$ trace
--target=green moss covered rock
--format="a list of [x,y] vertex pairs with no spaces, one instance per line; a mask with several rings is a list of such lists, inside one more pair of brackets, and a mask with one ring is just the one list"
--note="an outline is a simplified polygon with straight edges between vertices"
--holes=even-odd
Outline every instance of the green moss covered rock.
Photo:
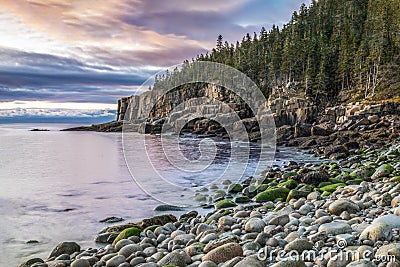
[[239,204],[240,203],[247,203],[251,201],[249,197],[245,196],[238,196],[240,197],[236,197],[234,200],[234,202]]
[[233,202],[234,201],[223,199],[225,200],[221,200],[215,204],[215,208],[218,209],[228,208],[237,206],[238,205]]
[[130,227],[132,228],[128,228],[119,233],[119,234],[115,240],[114,239],[113,245],[114,245],[119,241],[123,239],[126,239],[132,236],[140,236],[141,229],[134,227]]
[[240,184],[230,184],[228,187],[227,191],[230,193],[238,193],[242,191],[243,190],[243,186]]
[[291,179],[289,180],[288,180],[285,182],[278,184],[279,187],[284,187],[288,189],[294,189],[296,188],[298,184],[295,180]]
[[258,186],[256,190],[258,194],[259,193],[262,192],[266,190],[270,187],[268,184],[262,184]]
[[337,184],[333,184],[322,187],[317,189],[319,191],[324,191],[331,192],[331,193],[335,191],[339,186],[346,186],[346,184],[344,183],[335,183]]
[[387,176],[393,172],[394,170],[394,168],[389,164],[384,164],[379,167],[378,167],[371,177],[373,180]]
[[258,194],[254,197],[254,201],[258,202],[262,202],[273,201],[280,198],[282,199],[286,199],[290,191],[289,189],[283,187],[279,187],[279,188],[268,189]]

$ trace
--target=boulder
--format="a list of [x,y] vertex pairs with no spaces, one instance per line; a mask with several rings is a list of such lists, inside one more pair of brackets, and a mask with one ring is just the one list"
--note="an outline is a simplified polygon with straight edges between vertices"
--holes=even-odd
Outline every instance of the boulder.
[[135,236],[139,236],[141,231],[139,228],[135,227],[131,227],[124,230],[120,233],[119,234],[113,242],[114,247],[115,245],[115,244],[119,242],[120,240],[130,238],[128,237]]
[[[215,248],[208,252],[202,259],[202,261],[211,261],[217,264],[225,262],[239,256],[243,256],[243,251],[241,246],[237,243],[233,242],[234,243],[229,243]],[[159,264],[162,266],[164,265]]]
[[210,241],[204,248],[204,252],[207,253],[212,250],[220,246],[230,243],[237,243],[240,241],[238,237],[234,235],[229,235],[218,239]]
[[243,258],[241,261],[234,265],[234,267],[249,267],[247,266],[256,267],[262,267],[266,266],[265,263],[256,257],[254,256],[250,256]]
[[338,199],[329,205],[328,209],[331,214],[338,215],[338,216],[344,211],[346,211],[350,213],[355,213],[359,211],[360,211],[360,209],[358,205],[352,201],[348,199]]
[[116,255],[118,256],[115,256],[110,259],[106,262],[106,267],[118,267],[118,266],[126,261],[126,258],[125,257],[121,255]]
[[225,200],[221,200],[215,204],[215,208],[218,209],[228,208],[237,206],[237,204],[230,200],[229,200],[223,199]]
[[375,223],[366,228],[361,234],[359,238],[361,240],[370,239],[368,240],[378,241],[380,240],[385,241],[389,241],[392,239],[393,235],[392,228],[388,225],[384,223]]
[[61,242],[54,248],[48,258],[49,259],[55,257],[57,257],[63,254],[67,254],[70,255],[76,252],[78,252],[80,251],[80,247],[77,243],[73,242]]
[[300,239],[298,238],[291,242],[286,245],[285,248],[286,251],[297,251],[300,255],[304,251],[312,250],[314,246],[312,243],[304,239]]
[[274,188],[272,189],[268,189],[258,194],[254,197],[254,200],[259,203],[260,202],[264,202],[273,201],[279,199],[286,200],[287,197],[290,191],[289,189],[285,188]]
[[269,224],[272,225],[279,225],[283,226],[289,222],[290,220],[289,216],[285,214],[286,215],[282,215],[274,218],[269,221]]
[[350,233],[352,232],[352,228],[347,223],[337,222],[333,222],[329,223],[323,224],[319,226],[318,232],[323,232],[327,234],[328,235],[336,235]]
[[18,266],[21,267],[29,267],[34,264],[37,263],[44,263],[44,261],[42,259],[38,258],[32,258]]
[[245,225],[245,231],[248,232],[262,232],[264,228],[266,225],[264,221],[262,219],[253,217],[248,220]]
[[391,244],[385,245],[379,248],[375,254],[375,257],[391,255],[395,255],[392,253],[396,250],[400,250],[400,243],[393,243]]
[[317,185],[323,182],[327,182],[328,181],[330,177],[328,173],[324,171],[313,171],[308,173],[307,173],[301,178],[301,182],[307,184],[312,184]]
[[173,251],[162,258],[158,263],[159,266],[175,266],[173,265],[177,266],[182,267],[186,266],[186,261],[184,253],[180,253],[176,251]]
[[395,215],[393,214],[389,214],[375,219],[372,224],[385,224],[391,227],[392,228],[400,228],[400,216]]
[[89,267],[91,266],[88,260],[86,259],[78,259],[74,261],[73,261],[71,265],[71,267]]
[[379,167],[378,167],[374,173],[371,177],[372,180],[378,179],[379,178],[384,177],[390,174],[394,171],[394,168],[389,164],[384,164]]

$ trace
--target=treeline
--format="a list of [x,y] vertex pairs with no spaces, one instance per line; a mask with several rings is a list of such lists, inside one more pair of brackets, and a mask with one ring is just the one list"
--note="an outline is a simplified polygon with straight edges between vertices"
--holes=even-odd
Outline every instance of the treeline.
[[[290,21],[280,29],[274,26],[269,30],[262,28],[260,33],[248,34],[235,44],[231,44],[223,40],[222,34],[218,37],[216,46],[210,53],[198,55],[195,60],[219,62],[233,67],[247,74],[262,90],[267,97],[273,88],[285,86],[289,83],[296,84],[295,90],[300,94],[304,94],[313,99],[333,103],[348,98],[354,100],[395,97],[400,95],[400,18],[400,0],[313,0],[309,7],[303,4],[298,12],[294,12]],[[189,60],[184,63],[189,64]]]

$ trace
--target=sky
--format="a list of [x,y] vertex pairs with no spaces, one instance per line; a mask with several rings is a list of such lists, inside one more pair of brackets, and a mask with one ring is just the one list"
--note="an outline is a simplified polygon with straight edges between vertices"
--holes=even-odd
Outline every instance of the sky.
[[32,119],[53,120],[57,118],[93,119],[105,121],[114,120],[116,111],[118,98],[131,95],[145,80],[158,71],[211,50],[215,45],[217,36],[221,34],[229,43],[235,43],[247,33],[259,32],[263,25],[267,30],[274,24],[280,26],[289,21],[293,12],[298,9],[303,2],[309,5],[310,0],[164,0],[32,0],[1,0],[0,11],[0,122],[20,121]]

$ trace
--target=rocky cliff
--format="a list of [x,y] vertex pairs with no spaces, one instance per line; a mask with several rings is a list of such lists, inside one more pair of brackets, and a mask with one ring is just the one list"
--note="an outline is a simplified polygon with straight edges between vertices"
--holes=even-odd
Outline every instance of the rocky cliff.
[[[184,109],[193,111],[199,114],[210,112],[222,114],[227,112],[222,106],[212,105],[202,105],[200,108],[196,99],[205,97],[226,103],[228,107],[234,110],[241,119],[248,119],[254,116],[247,105],[234,93],[211,83],[206,86],[193,86],[187,89],[183,90],[172,91],[165,95],[161,95],[159,91],[155,90],[145,92],[139,95],[123,98],[118,101],[118,110],[117,121],[127,120],[140,123],[146,122],[153,123],[168,116],[178,105],[182,104]],[[278,93],[274,94],[268,101],[268,108],[272,111],[276,126],[279,127],[285,125],[294,125],[300,123],[311,123],[316,120],[318,113],[318,108],[314,105],[310,101],[300,97],[291,97],[287,90],[282,90]],[[149,105],[153,107],[152,112],[148,112]],[[175,114],[178,120],[179,114]]]
[[[240,118],[253,139],[257,139],[257,126],[256,119],[246,104],[233,92],[212,84],[205,86],[194,85],[184,90],[171,91],[167,94],[163,95],[157,90],[148,91],[140,95],[123,98],[118,101],[118,110],[117,123],[121,124],[125,120],[137,123],[137,131],[145,133],[159,133],[165,120],[168,116],[178,124],[187,122],[185,111],[198,114],[200,118],[186,125],[186,130],[197,134],[214,135],[222,135],[226,134],[220,126],[211,120],[201,118],[202,114],[212,113],[217,114],[223,114],[227,112],[226,108],[233,109]],[[400,112],[400,103],[388,102],[390,103],[369,104],[355,103],[325,108],[318,107],[310,100],[301,96],[296,96],[290,85],[283,88],[274,89],[266,105],[271,110],[277,131],[278,140],[289,140],[293,138],[312,136],[325,136],[335,131],[365,129],[384,126],[385,122],[379,118],[389,115],[394,115],[397,119]],[[226,103],[228,106],[206,105],[199,105],[198,98],[205,97]],[[180,111],[176,111],[177,105],[181,105]],[[389,119],[385,124],[399,125],[391,123]],[[149,106],[153,107],[149,113]]]

